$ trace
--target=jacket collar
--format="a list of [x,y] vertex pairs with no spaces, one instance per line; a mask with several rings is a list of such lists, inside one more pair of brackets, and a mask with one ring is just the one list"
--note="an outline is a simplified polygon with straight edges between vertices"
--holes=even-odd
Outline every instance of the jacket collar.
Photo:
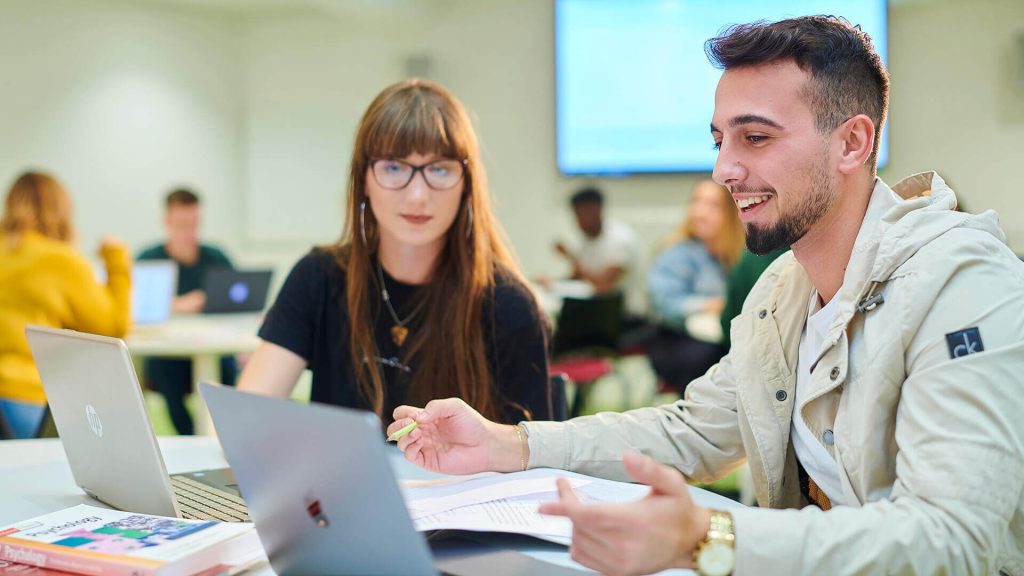
[[812,368],[831,347],[835,345],[856,313],[866,313],[885,302],[880,290],[883,283],[922,246],[951,228],[961,225],[968,216],[955,212],[956,196],[936,172],[924,172],[907,177],[891,188],[877,178],[845,272],[843,284],[836,296],[839,300],[836,316],[825,337],[826,343],[812,363]]

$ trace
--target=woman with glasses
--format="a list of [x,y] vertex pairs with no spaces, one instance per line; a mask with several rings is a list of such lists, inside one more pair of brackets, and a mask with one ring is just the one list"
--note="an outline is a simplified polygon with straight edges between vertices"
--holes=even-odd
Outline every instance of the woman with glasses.
[[366,110],[356,134],[348,186],[347,221],[341,241],[313,250],[295,265],[258,333],[263,341],[240,376],[239,389],[277,396],[289,396],[304,368],[312,369],[312,401],[368,409],[390,422],[394,408],[402,404],[422,405],[435,398],[457,397],[503,422],[552,418],[546,359],[546,326],[535,300],[503,241],[503,232],[492,212],[476,136],[463,105],[442,86],[425,80],[411,80],[387,87]]

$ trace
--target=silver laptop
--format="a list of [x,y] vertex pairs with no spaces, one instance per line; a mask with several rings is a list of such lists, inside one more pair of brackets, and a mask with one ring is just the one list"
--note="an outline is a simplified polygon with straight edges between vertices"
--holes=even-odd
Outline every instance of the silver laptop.
[[137,261],[132,267],[132,318],[136,324],[148,325],[165,323],[170,317],[177,284],[178,265],[174,262],[169,260]]
[[224,452],[238,481],[265,550],[276,573],[313,575],[346,574],[431,575],[438,574],[519,574],[536,576],[579,575],[577,570],[552,564],[512,550],[500,550],[472,541],[441,537],[431,539],[431,546],[415,528],[403,500],[392,469],[379,419],[371,412],[316,404],[307,405],[245,393],[231,388],[200,383],[200,391],[212,417]]
[[226,521],[248,521],[247,512],[229,470],[209,470],[168,476],[149,418],[128,349],[122,340],[71,331],[28,325],[26,335],[48,399],[50,409],[76,483],[93,498],[120,510],[165,516]]

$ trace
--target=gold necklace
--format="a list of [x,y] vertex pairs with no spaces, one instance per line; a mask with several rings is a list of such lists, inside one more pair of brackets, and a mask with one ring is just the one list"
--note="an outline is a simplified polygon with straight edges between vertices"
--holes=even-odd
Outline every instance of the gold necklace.
[[421,301],[411,313],[404,319],[400,319],[392,305],[390,299],[390,295],[385,285],[382,268],[379,257],[376,261],[376,268],[381,290],[381,295],[385,305],[395,323],[390,329],[390,334],[392,339],[396,346],[401,347],[404,343],[409,333],[409,329],[406,326],[420,311],[424,307],[426,300]]

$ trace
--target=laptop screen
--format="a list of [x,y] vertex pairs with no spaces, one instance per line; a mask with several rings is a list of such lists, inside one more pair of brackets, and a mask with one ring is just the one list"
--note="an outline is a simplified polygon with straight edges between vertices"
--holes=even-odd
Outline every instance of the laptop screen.
[[171,312],[172,302],[175,295],[177,278],[177,265],[171,260],[158,260],[156,261],[144,261],[135,263],[132,272],[132,316],[136,324],[159,324],[167,321]]
[[235,270],[227,267],[210,269],[206,272],[203,283],[206,296],[204,313],[254,312],[262,310],[266,302],[268,289],[272,274],[271,270]]

